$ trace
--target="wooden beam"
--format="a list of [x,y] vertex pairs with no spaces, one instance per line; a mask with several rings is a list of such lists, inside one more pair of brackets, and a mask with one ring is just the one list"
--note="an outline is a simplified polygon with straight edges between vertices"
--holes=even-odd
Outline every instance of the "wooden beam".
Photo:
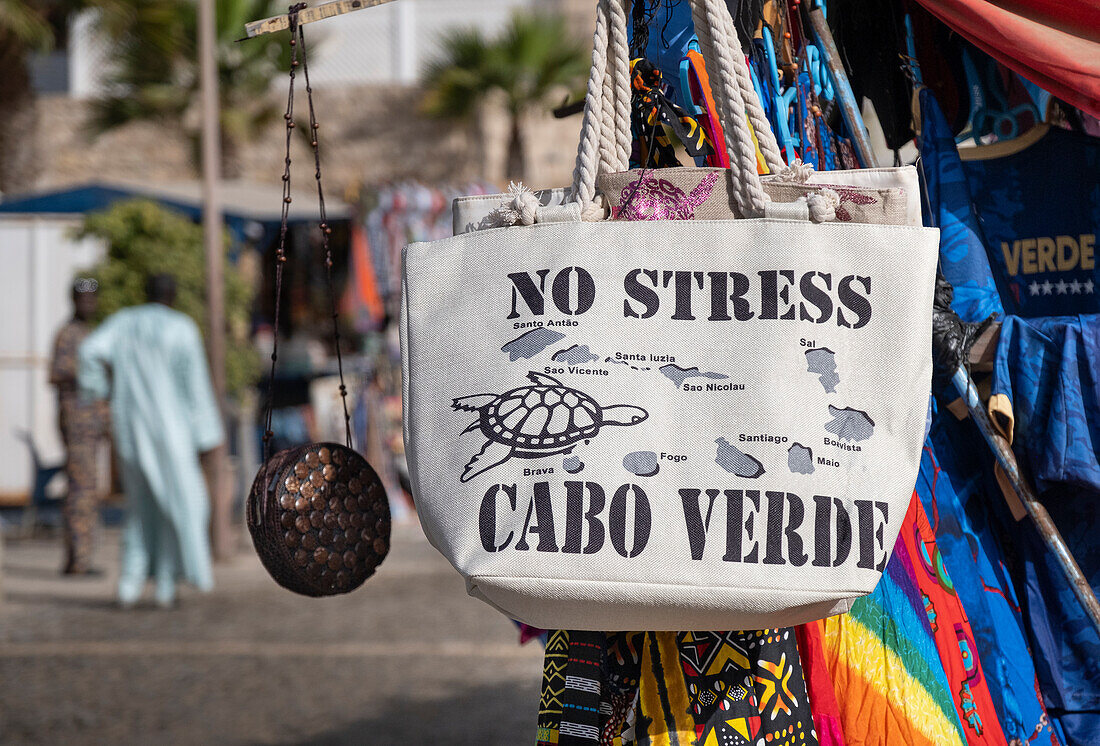
[[[337,0],[317,6],[304,9],[299,12],[299,24],[306,24],[366,8],[382,5],[395,0]],[[288,15],[281,15],[245,24],[246,35],[241,41],[263,35],[278,32],[289,28]]]
[[980,372],[989,372],[993,370],[998,345],[1001,326],[1000,322],[996,322],[987,327],[975,342],[970,351],[969,362],[973,371]]

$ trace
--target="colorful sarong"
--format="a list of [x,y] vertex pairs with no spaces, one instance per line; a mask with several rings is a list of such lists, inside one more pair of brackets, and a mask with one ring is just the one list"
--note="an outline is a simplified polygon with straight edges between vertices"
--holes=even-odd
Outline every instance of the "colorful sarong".
[[954,706],[947,678],[939,659],[920,597],[898,551],[900,540],[874,593],[856,600],[850,612],[813,623],[821,626],[825,662],[831,674],[845,740],[849,746],[962,746],[965,742],[962,725]]
[[902,527],[897,550],[920,591],[935,643],[950,686],[954,705],[964,726],[964,734],[970,746],[984,745],[995,746],[1006,743],[992,700],[969,622],[955,589],[918,496],[914,493]]
[[642,659],[638,710],[637,743],[641,746],[752,746],[762,742],[792,746],[817,746],[818,742],[793,628],[735,632],[648,632]]

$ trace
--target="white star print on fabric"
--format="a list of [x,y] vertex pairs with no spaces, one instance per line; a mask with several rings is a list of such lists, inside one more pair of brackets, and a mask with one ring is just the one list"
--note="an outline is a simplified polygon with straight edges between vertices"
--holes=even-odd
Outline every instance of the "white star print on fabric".
[[1031,282],[1028,288],[1030,295],[1035,296],[1039,294],[1040,290],[1040,285],[1036,282]]
[[1052,295],[1053,284],[1048,280],[1042,284],[1042,290],[1044,295]]
[[1091,294],[1094,292],[1094,285],[1093,281],[1090,279],[1083,284],[1085,294],[1086,293]]
[[1070,289],[1072,294],[1080,294],[1082,287],[1082,283],[1076,279],[1070,284]]
[[1066,294],[1069,286],[1064,280],[1060,280],[1055,286],[1058,294]]

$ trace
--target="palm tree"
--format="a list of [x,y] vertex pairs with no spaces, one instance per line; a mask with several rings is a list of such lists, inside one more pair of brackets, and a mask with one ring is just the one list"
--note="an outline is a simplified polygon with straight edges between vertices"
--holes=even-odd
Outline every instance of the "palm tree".
[[19,191],[29,187],[35,165],[35,133],[36,129],[35,96],[30,75],[30,57],[32,53],[49,51],[56,44],[58,36],[64,33],[68,15],[92,3],[81,0],[0,0],[0,67],[4,79],[0,86],[0,192]]
[[[106,81],[107,95],[94,102],[93,128],[100,132],[140,120],[178,123],[186,120],[185,115],[199,104],[199,68],[197,50],[197,3],[178,0],[129,0],[121,12],[104,13],[100,26],[114,42],[116,64]],[[245,22],[285,12],[285,2],[274,0],[218,0],[215,13],[223,172],[230,177],[239,171],[238,155],[243,144],[280,115],[279,105],[269,94],[272,80],[290,67],[286,33],[264,36],[238,44]],[[199,132],[197,126],[187,129],[198,161]]]
[[550,107],[550,97],[564,90],[575,90],[583,83],[588,71],[588,55],[582,44],[570,34],[562,18],[549,15],[515,15],[497,38],[489,39],[477,29],[458,30],[443,38],[441,56],[428,67],[425,78],[426,89],[422,110],[432,117],[471,120],[485,100],[494,95],[502,97],[510,122],[507,168],[509,177],[523,179],[526,161],[523,121],[528,114]]

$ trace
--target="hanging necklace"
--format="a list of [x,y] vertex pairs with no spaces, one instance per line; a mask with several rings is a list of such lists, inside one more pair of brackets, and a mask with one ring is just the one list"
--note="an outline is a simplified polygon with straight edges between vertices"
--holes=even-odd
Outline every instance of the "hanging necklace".
[[[377,473],[353,447],[340,344],[337,304],[332,274],[333,263],[321,175],[317,122],[309,77],[305,40],[297,15],[307,5],[301,2],[289,8],[291,60],[287,105],[285,114],[286,134],[281,222],[275,268],[275,304],[271,366],[264,416],[263,461],[250,492],[246,513],[252,541],[266,569],[282,587],[309,596],[335,595],[353,590],[370,577],[389,551],[390,515],[386,493]],[[309,140],[314,156],[323,249],[344,420],[345,443],[310,443],[270,455],[279,323],[291,190],[291,143],[294,123],[294,86],[299,63],[303,71],[309,111]]]

